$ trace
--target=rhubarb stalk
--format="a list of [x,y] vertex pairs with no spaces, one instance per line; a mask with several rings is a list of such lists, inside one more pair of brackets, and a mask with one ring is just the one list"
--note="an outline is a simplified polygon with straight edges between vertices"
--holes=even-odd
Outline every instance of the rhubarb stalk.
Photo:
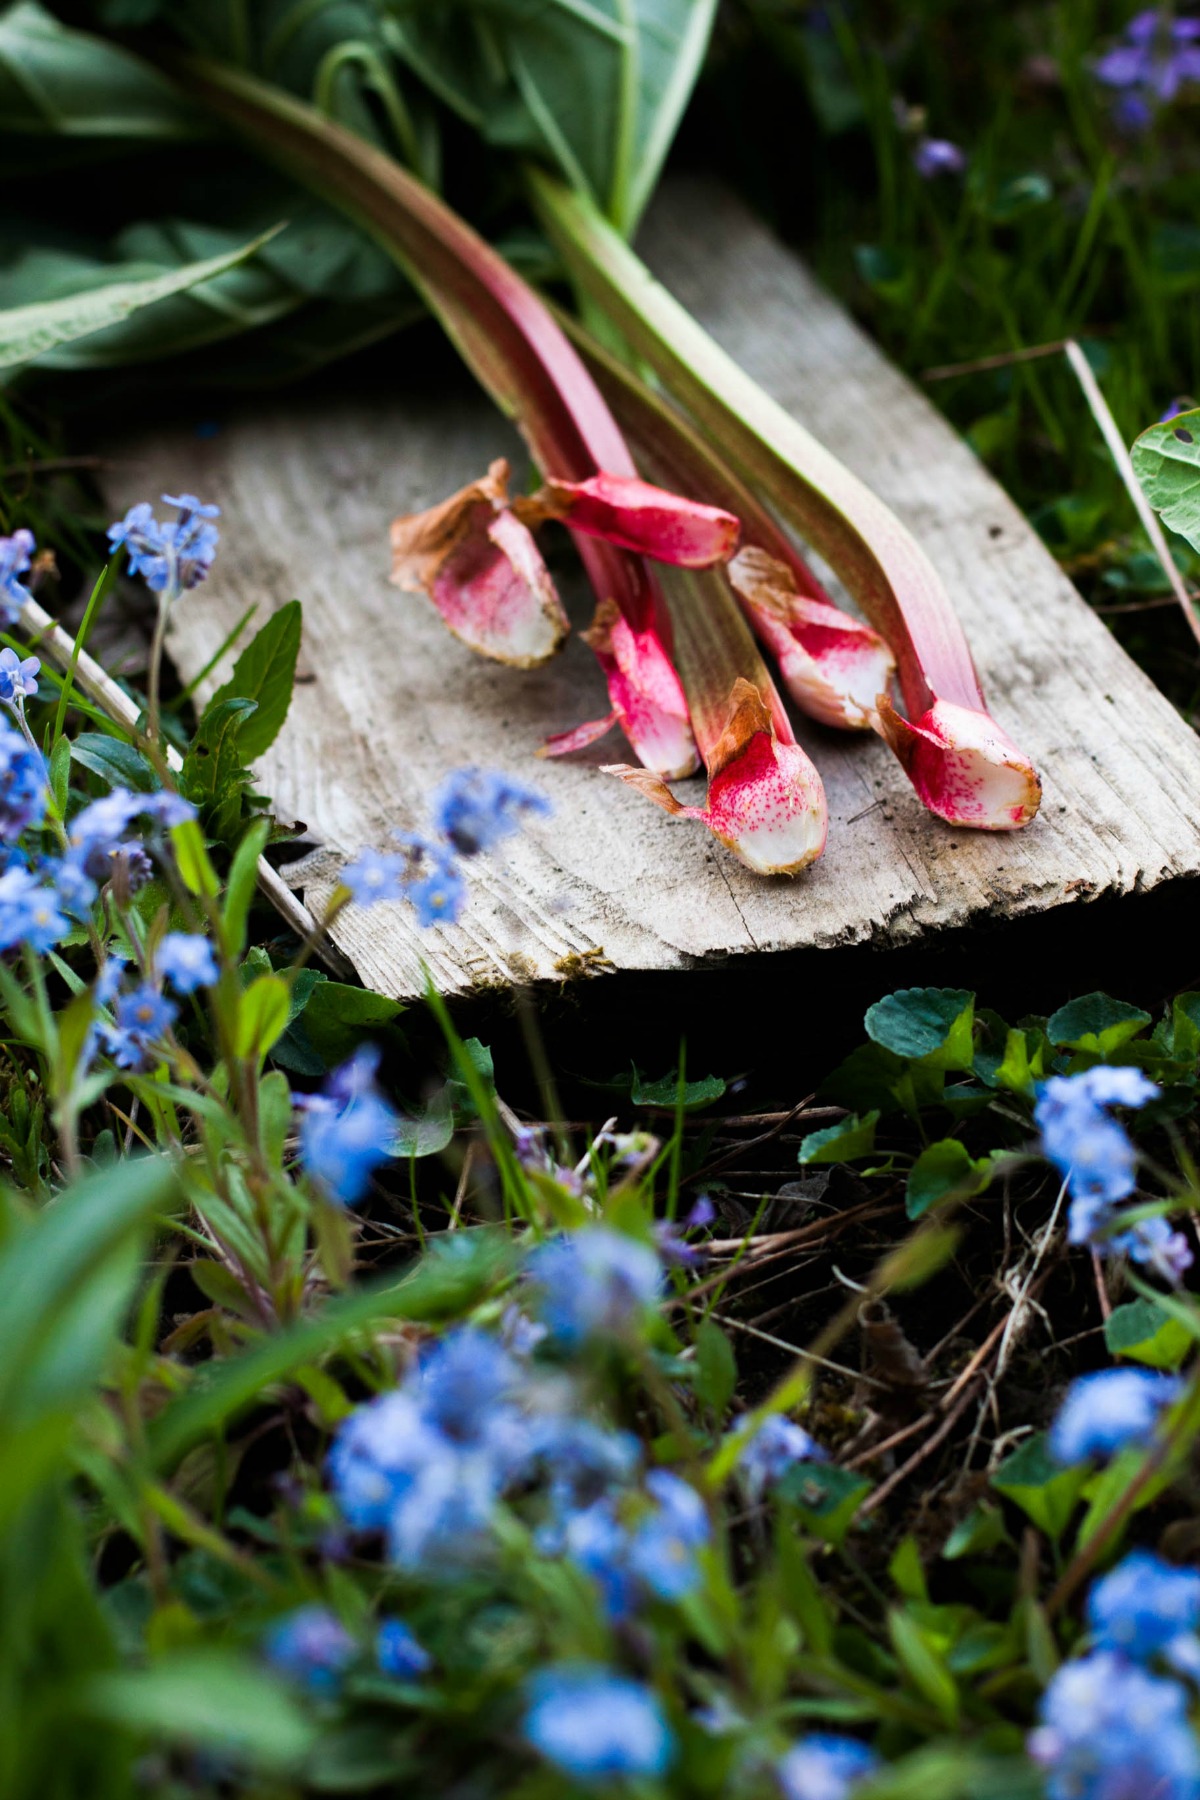
[[657,481],[682,494],[715,503],[741,520],[741,548],[728,567],[729,580],[755,633],[777,659],[787,689],[801,709],[828,726],[855,729],[875,728],[878,696],[888,693],[896,661],[878,633],[836,607],[791,541],[756,495],[717,457],[697,431],[634,374],[573,322],[564,321],[633,447],[639,463]]
[[750,379],[652,275],[588,199],[538,168],[529,168],[528,179],[536,210],[580,288],[608,315],[734,465],[826,559],[896,655],[907,719],[885,695],[877,710],[878,728],[894,750],[925,805],[952,823],[996,830],[1018,829],[1035,817],[1042,792],[1033,764],[988,714],[964,633],[942,583],[924,551],[882,501]]
[[[636,483],[639,477],[624,438],[581,359],[538,296],[462,219],[387,155],[306,104],[256,79],[200,57],[171,59],[193,96],[259,143],[276,161],[358,221],[399,264],[427,301],[473,372],[507,416],[516,422],[540,471],[549,483],[585,486],[601,474]],[[612,694],[614,716],[647,766],[669,777],[694,771],[697,759],[683,692],[671,662],[670,620],[657,583],[641,557],[569,520],[569,524],[601,609],[611,601],[635,642],[654,646],[653,665],[643,690],[637,664],[626,668],[619,689]],[[507,570],[490,559],[482,586],[494,598],[492,581],[508,584],[512,563],[506,556]],[[522,618],[523,625],[545,608],[535,591]],[[476,532],[473,549],[488,560]],[[631,686],[636,691],[637,707],[628,705]]]
[[612,764],[605,768],[672,814],[700,821],[756,874],[795,874],[819,857],[824,849],[828,821],[826,800],[819,774],[795,739],[785,709],[739,612],[723,570],[696,572],[672,569],[663,574],[674,625],[678,658],[697,741],[709,776],[705,807],[684,806],[664,783],[647,770]]

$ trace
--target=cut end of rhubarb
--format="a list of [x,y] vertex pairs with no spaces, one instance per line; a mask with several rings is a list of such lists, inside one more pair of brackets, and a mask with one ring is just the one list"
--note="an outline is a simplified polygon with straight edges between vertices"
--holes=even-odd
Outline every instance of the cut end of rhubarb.
[[702,822],[744,864],[759,875],[795,874],[822,855],[827,833],[827,804],[819,775],[799,745],[780,742],[772,730],[769,712],[754,685],[739,677],[731,696],[729,722],[709,760],[708,801],[704,808],[682,806],[664,782],[646,770],[611,764],[602,771],[619,778],[669,813]]
[[634,630],[611,600],[599,604],[591,627],[582,635],[596,654],[606,677],[610,699],[626,737],[644,767],[663,780],[683,779],[700,766],[681,682],[654,628]]
[[740,676],[732,689],[727,726],[707,758],[710,776],[705,821],[717,837],[748,867],[761,875],[796,873],[821,855],[827,838],[827,804],[820,777],[803,750],[793,742],[781,742],[773,729],[771,716],[759,690]]
[[426,512],[397,518],[391,526],[392,582],[404,590],[428,593],[449,629],[472,649],[490,658],[523,668],[540,666],[558,650],[569,631],[568,619],[530,530],[507,505],[508,464],[501,458],[492,464],[487,475]]
[[775,655],[788,692],[805,713],[824,724],[842,729],[870,729],[874,724],[877,696],[888,691],[895,671],[895,658],[878,633],[831,605],[800,593],[792,569],[757,546],[746,546],[729,564],[729,577],[760,640]]
[[952,824],[993,831],[1017,830],[1035,818],[1041,799],[1041,782],[1031,762],[986,713],[939,699],[914,723],[904,719],[885,696],[880,696],[878,728],[896,755],[925,806]]
[[550,479],[537,495],[516,505],[521,516],[533,523],[555,517],[572,529],[667,564],[690,568],[703,568],[726,562],[736,551],[741,530],[740,521],[729,511],[689,499],[636,478],[602,472],[581,482]]

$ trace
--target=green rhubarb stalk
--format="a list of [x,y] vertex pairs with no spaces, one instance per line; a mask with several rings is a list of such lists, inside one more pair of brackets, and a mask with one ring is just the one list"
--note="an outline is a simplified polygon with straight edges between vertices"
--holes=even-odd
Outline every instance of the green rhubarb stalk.
[[1032,820],[1040,801],[1040,783],[1030,761],[988,716],[966,638],[942,582],[922,548],[884,503],[747,375],[653,276],[586,196],[532,165],[526,175],[535,209],[581,291],[611,319],[748,483],[763,495],[827,559],[896,656],[907,720],[885,698],[879,709],[879,728],[897,753],[924,802],[949,821],[992,829],[1014,829]]

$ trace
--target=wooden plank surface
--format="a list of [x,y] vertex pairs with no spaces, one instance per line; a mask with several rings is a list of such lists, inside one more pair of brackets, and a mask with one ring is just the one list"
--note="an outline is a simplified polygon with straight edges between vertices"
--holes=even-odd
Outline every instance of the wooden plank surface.
[[[1042,816],[1024,833],[993,835],[956,831],[926,814],[882,742],[798,726],[827,786],[831,829],[826,857],[795,881],[753,877],[692,822],[671,819],[596,769],[626,752],[618,737],[569,762],[531,762],[540,738],[608,710],[597,667],[577,638],[549,668],[521,673],[480,661],[448,636],[425,600],[388,586],[387,521],[440,499],[505,453],[523,463],[508,425],[466,385],[381,394],[377,401],[279,397],[243,407],[211,441],[184,429],[120,441],[109,492],[115,507],[160,491],[192,490],[222,505],[223,550],[211,580],[180,603],[169,647],[185,677],[202,668],[250,601],[265,613],[296,595],[304,604],[302,676],[287,725],[259,771],[281,814],[304,819],[322,848],[288,875],[319,913],[345,858],[424,822],[425,799],[447,770],[474,761],[538,781],[556,809],[498,856],[474,864],[470,903],[460,925],[421,933],[405,905],[347,910],[334,934],[366,984],[402,998],[421,989],[423,958],[446,992],[517,980],[561,980],[586,966],[657,970],[745,952],[864,943],[895,945],[974,920],[1074,904],[1200,872],[1200,741],[1088,610],[1018,512],[964,444],[787,251],[723,189],[682,179],[665,186],[639,245],[656,271],[741,364],[884,497],[923,541],[959,607],[994,715],[1038,764],[1046,783]],[[569,575],[563,585],[578,623],[588,605]],[[681,798],[702,800],[700,781],[680,785]]]

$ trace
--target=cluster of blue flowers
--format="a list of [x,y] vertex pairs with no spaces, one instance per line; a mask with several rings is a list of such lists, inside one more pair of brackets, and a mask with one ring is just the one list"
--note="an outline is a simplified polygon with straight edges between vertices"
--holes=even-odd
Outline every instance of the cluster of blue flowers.
[[[506,1502],[529,1518],[533,1544],[540,1555],[567,1562],[593,1583],[601,1611],[611,1624],[626,1629],[654,1607],[678,1605],[699,1588],[713,1531],[703,1494],[680,1472],[647,1466],[637,1438],[591,1414],[575,1360],[594,1346],[629,1344],[648,1329],[665,1280],[661,1260],[652,1245],[597,1222],[531,1250],[519,1306],[510,1307],[498,1333],[469,1324],[453,1328],[423,1352],[398,1386],[357,1409],[338,1429],[328,1459],[329,1486],[350,1529],[382,1536],[388,1559],[409,1578],[441,1583],[479,1566],[507,1536],[498,1529]],[[546,1666],[523,1684],[522,1731],[529,1746],[573,1781],[662,1777],[678,1756],[678,1739],[663,1702],[650,1686],[605,1664],[568,1662]],[[272,1661],[317,1691],[332,1691],[361,1650],[332,1615],[310,1607],[281,1621],[267,1642]],[[875,1765],[874,1753],[852,1739],[815,1736],[787,1750],[772,1767],[784,1800],[844,1800]],[[741,1461],[748,1489],[758,1494],[796,1462],[824,1455],[807,1433],[787,1419],[767,1418],[742,1446]],[[396,1647],[408,1674],[422,1673],[429,1661],[409,1633]],[[738,1727],[722,1719],[695,1721],[716,1732]]]
[[163,494],[162,502],[178,510],[178,520],[160,523],[147,501],[131,507],[123,519],[110,526],[107,534],[112,548],[125,547],[130,572],[140,576],[151,590],[162,597],[167,604],[180,593],[194,587],[207,576],[215,557],[220,535],[211,521],[220,516],[220,509],[189,494],[174,496]]
[[1181,1379],[1151,1370],[1126,1367],[1084,1375],[1071,1384],[1050,1431],[1049,1448],[1055,1460],[1065,1465],[1107,1459],[1127,1447],[1147,1447],[1155,1437],[1164,1412],[1183,1395]]
[[1200,1572],[1177,1568],[1148,1551],[1134,1551],[1092,1587],[1086,1607],[1091,1646],[1086,1654],[1062,1666],[1046,1690],[1040,1709],[1041,1722],[1029,1739],[1030,1756],[1045,1770],[1049,1800],[1120,1800],[1145,1795],[1158,1800],[1197,1800],[1200,1795],[1200,1747],[1188,1720],[1189,1692],[1173,1671],[1195,1678],[1200,1667]]
[[1098,1065],[1082,1073],[1048,1079],[1041,1088],[1035,1110],[1045,1154],[1064,1176],[1071,1198],[1068,1233],[1071,1244],[1087,1244],[1104,1253],[1124,1253],[1175,1282],[1190,1265],[1193,1257],[1185,1238],[1159,1216],[1124,1222],[1116,1207],[1136,1190],[1136,1152],[1124,1128],[1111,1114],[1115,1106],[1138,1108],[1160,1096],[1160,1089],[1137,1068]]
[[[86,923],[103,890],[110,887],[124,905],[152,875],[154,857],[165,855],[162,833],[196,814],[193,807],[172,791],[145,793],[116,789],[81,809],[67,824],[64,843],[51,855],[21,842],[27,833],[39,832],[46,819],[49,783],[42,753],[18,730],[0,719],[0,852],[5,860],[0,879],[0,951],[24,949],[43,956]],[[99,1008],[113,1008],[114,1017],[103,1017],[89,1044],[102,1043],[119,1068],[145,1068],[177,1016],[177,1007],[161,990],[165,981],[183,995],[217,980],[216,959],[208,940],[179,931],[166,934],[131,988],[120,991],[126,965],[109,957],[97,980],[93,996]]]
[[342,881],[359,905],[406,900],[415,907],[421,927],[458,922],[468,893],[458,859],[478,856],[519,830],[528,814],[549,814],[550,805],[543,795],[497,772],[468,767],[450,774],[435,794],[432,807],[435,836],[395,832],[402,849],[388,854],[367,848],[343,870]]
[[[263,1647],[267,1661],[281,1674],[295,1681],[316,1697],[336,1694],[347,1671],[358,1661],[365,1660],[362,1648],[330,1608],[315,1602],[299,1608],[277,1620],[268,1633]],[[416,1680],[432,1667],[432,1659],[405,1623],[397,1617],[383,1620],[375,1633],[374,1664],[385,1674],[402,1681]]]
[[1121,128],[1134,133],[1148,128],[1158,108],[1173,101],[1185,85],[1200,81],[1200,20],[1188,17],[1170,17],[1164,8],[1152,7],[1139,12],[1128,22],[1122,41],[1096,61],[1095,72],[1100,82],[1117,91],[1116,119]]
[[[637,1442],[575,1411],[579,1396],[556,1367],[537,1368],[490,1333],[468,1326],[450,1332],[423,1356],[401,1385],[357,1410],[340,1428],[328,1459],[331,1484],[345,1520],[354,1530],[383,1533],[391,1560],[408,1572],[457,1570],[488,1552],[501,1499],[519,1489],[539,1492],[544,1520],[540,1540],[546,1552],[572,1557],[572,1523],[619,1488],[639,1510],[638,1528],[657,1519],[661,1542],[677,1542],[669,1527],[685,1507],[672,1488],[661,1493],[639,1483]],[[509,1334],[509,1346],[521,1342],[522,1350],[554,1340],[537,1332]]]
[[296,1099],[302,1114],[299,1145],[300,1162],[326,1198],[340,1205],[353,1205],[365,1197],[373,1172],[391,1157],[399,1119],[377,1088],[375,1080],[380,1055],[373,1047],[363,1047],[330,1077],[323,1091]]

